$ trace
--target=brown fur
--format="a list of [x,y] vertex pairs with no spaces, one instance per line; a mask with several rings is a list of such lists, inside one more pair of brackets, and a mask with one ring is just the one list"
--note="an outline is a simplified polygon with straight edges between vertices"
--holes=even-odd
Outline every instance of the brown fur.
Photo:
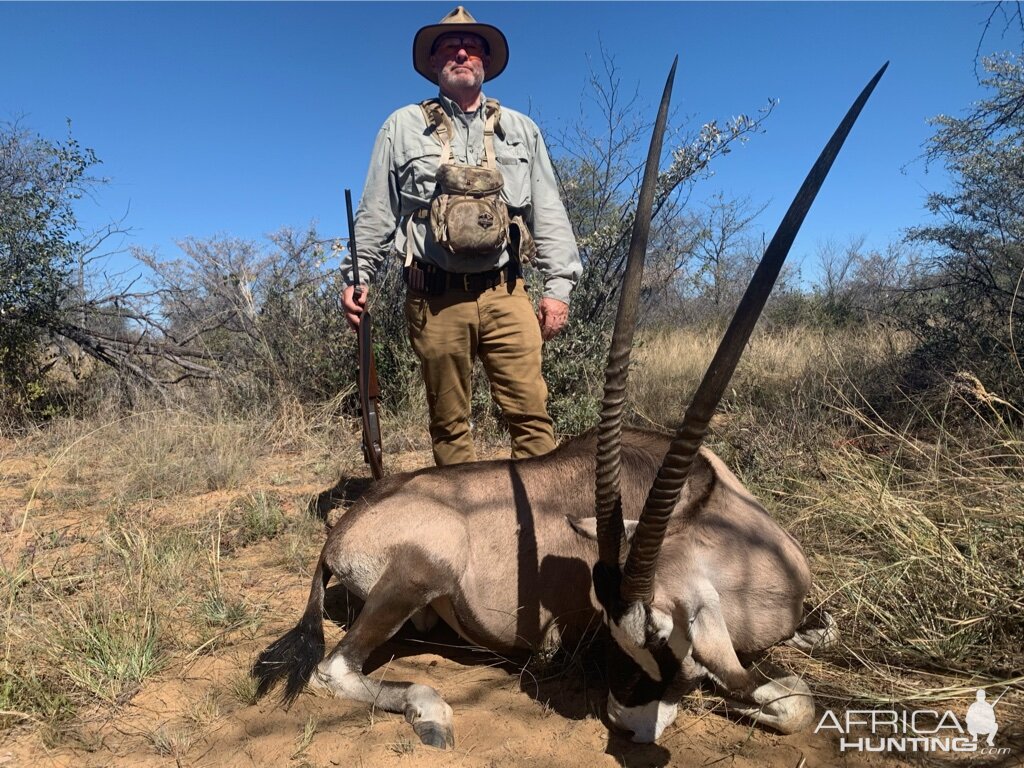
[[[324,549],[323,559],[346,586],[364,596],[383,572],[394,570],[426,594],[415,563],[429,560],[446,575],[444,593],[433,601],[435,610],[469,639],[492,648],[542,646],[550,627],[574,634],[591,625],[600,611],[590,587],[590,571],[596,557],[596,544],[577,535],[564,520],[592,516],[595,436],[589,433],[562,445],[548,456],[514,462],[499,460],[442,468],[429,468],[387,478],[369,491],[335,526]],[[810,579],[800,546],[768,516],[714,453],[701,450],[674,514],[658,574],[655,604],[673,612],[695,567],[703,571],[723,596],[723,606],[737,624],[737,647],[748,651],[766,647],[793,634]],[[621,485],[624,517],[637,518],[670,439],[654,432],[627,430],[623,434]],[[770,617],[759,621],[731,601],[759,601]]]
[[[310,679],[341,695],[404,714],[424,743],[444,748],[454,745],[452,710],[432,687],[399,682],[383,682],[361,674],[367,656],[410,619],[433,611],[469,641],[497,651],[540,648],[559,640],[572,643],[601,622],[601,609],[593,592],[591,573],[597,558],[597,543],[587,535],[594,509],[595,435],[591,433],[568,442],[546,456],[516,461],[493,461],[421,470],[385,478],[369,490],[334,526],[323,549],[302,621],[262,653],[252,669],[261,693],[286,679],[285,699],[292,699]],[[780,684],[763,680],[743,667],[736,653],[757,652],[794,635],[809,586],[809,571],[801,547],[767,513],[714,454],[703,448],[695,459],[670,523],[659,562],[651,608],[672,634],[665,638],[689,680],[711,672],[738,700],[738,711],[784,731],[805,727],[814,703],[802,682]],[[627,429],[623,432],[620,483],[624,518],[636,520],[669,444],[668,436]],[[322,608],[325,584],[333,577],[366,603],[340,644],[323,660]],[[658,737],[647,723],[644,738]]]

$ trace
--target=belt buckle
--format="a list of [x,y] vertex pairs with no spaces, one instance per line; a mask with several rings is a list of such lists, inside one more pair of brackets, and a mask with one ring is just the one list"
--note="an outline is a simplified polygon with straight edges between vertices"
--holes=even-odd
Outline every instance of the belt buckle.
[[471,291],[469,283],[470,273],[463,273],[462,277],[463,289],[467,293]]

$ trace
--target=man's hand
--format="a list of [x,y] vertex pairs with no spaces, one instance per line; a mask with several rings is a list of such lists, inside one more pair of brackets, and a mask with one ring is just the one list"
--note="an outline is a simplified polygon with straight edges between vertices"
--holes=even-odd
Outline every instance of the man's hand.
[[564,302],[551,298],[541,298],[537,314],[541,329],[542,337],[545,341],[552,339],[562,330],[568,319],[568,305]]
[[361,316],[364,310],[368,295],[368,287],[364,285],[359,287],[361,288],[361,292],[357,299],[354,295],[355,286],[349,286],[344,289],[342,297],[342,301],[346,319],[353,330],[358,329]]

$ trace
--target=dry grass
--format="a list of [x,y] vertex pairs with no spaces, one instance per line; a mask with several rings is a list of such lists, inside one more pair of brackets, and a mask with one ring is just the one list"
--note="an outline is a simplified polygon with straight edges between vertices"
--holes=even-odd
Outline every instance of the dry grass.
[[[16,485],[7,497],[0,543],[0,726],[37,723],[50,743],[74,735],[74,722],[83,708],[114,707],[128,700],[154,675],[174,673],[201,656],[249,639],[259,627],[264,606],[237,581],[238,562],[255,556],[283,574],[306,573],[323,539],[323,525],[306,514],[311,491],[289,492],[294,484],[336,477],[339,433],[352,425],[316,421],[322,414],[296,414],[284,408],[271,419],[242,420],[199,410],[143,408],[122,417],[58,422],[15,445],[5,444],[4,461],[31,455],[32,471],[0,471]],[[194,727],[154,730],[151,745],[161,755],[178,757],[192,744]],[[190,722],[211,719],[212,705],[208,700],[185,717]],[[281,452],[294,455],[281,469],[263,469],[280,461]],[[252,699],[239,683],[237,698]]]
[[290,759],[295,760],[302,758],[312,743],[317,732],[318,722],[315,717],[309,715],[304,724],[302,734],[298,737],[294,751],[291,755]]
[[[874,328],[862,333],[848,332],[838,333],[809,328],[787,328],[769,333],[759,329],[752,338],[739,364],[721,408],[726,412],[766,406],[791,411],[809,407],[817,411],[820,403],[831,399],[837,385],[844,386],[852,371],[856,373],[855,379],[878,369],[894,359],[908,342],[899,335]],[[634,352],[629,384],[630,402],[637,420],[670,429],[681,420],[684,410],[710,362],[722,334],[713,330],[700,332],[678,331],[655,334],[643,338]]]
[[226,689],[229,697],[235,702],[245,706],[249,706],[255,704],[257,700],[257,681],[249,673],[248,669],[241,669],[229,678]]
[[1024,658],[1019,642],[1024,633],[1024,503],[1024,433],[979,419],[971,433],[940,431],[925,443],[848,404],[846,413],[861,424],[859,439],[842,441],[819,453],[820,477],[793,478],[794,497],[779,497],[779,509],[809,553],[818,582],[816,596],[833,610],[847,637],[835,660],[870,673],[856,681],[842,680],[837,694],[872,698],[901,697],[912,700],[943,700],[950,688],[1021,683]]
[[177,728],[162,726],[149,734],[149,738],[156,754],[162,757],[173,758],[179,765],[181,760],[188,752],[196,741],[198,734],[187,728]]

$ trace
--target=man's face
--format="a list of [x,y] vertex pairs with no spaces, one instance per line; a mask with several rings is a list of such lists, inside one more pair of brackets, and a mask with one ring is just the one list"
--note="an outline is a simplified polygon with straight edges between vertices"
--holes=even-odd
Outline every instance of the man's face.
[[469,89],[480,89],[484,79],[485,68],[490,61],[486,43],[480,36],[473,34],[448,33],[439,37],[435,43],[430,61],[442,90],[451,91]]

